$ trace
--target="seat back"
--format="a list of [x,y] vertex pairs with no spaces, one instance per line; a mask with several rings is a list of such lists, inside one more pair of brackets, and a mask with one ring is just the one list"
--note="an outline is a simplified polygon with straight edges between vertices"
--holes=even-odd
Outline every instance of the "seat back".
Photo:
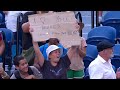
[[94,59],[97,57],[98,53],[97,47],[94,45],[87,44],[86,52],[86,56],[91,58]]
[[120,67],[120,58],[114,58],[114,56],[111,60],[112,66],[113,64],[116,69]]
[[120,57],[120,44],[115,44],[115,46],[113,48],[113,53],[114,57]]
[[98,26],[100,27],[96,27],[91,30],[88,34],[86,42],[87,42],[87,44],[97,45],[100,41],[105,40],[107,40],[111,42],[111,43],[115,43],[116,33],[116,29],[112,27],[108,26]]
[[110,26],[115,28],[116,30],[116,38],[120,38],[120,11],[110,11],[104,15],[103,18],[103,19],[101,23],[103,26]]

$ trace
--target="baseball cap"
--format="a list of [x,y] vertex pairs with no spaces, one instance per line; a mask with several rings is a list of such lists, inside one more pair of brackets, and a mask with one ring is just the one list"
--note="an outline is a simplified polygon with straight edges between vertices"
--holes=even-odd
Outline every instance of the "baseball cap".
[[103,51],[103,50],[108,48],[112,48],[115,44],[112,43],[107,40],[102,40],[104,41],[99,42],[97,45],[98,52]]

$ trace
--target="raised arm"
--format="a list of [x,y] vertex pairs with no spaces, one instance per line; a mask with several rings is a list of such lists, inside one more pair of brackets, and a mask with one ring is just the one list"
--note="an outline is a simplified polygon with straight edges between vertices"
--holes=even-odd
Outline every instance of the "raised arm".
[[69,59],[71,60],[71,59],[76,52],[76,51],[78,48],[78,46],[71,46],[68,50],[67,54]]
[[[42,67],[44,63],[44,58],[40,50],[39,49],[38,42],[32,41],[33,43],[34,50],[39,62],[39,65]],[[29,31],[30,32],[32,37],[34,37],[32,35],[33,29],[31,27]]]
[[79,49],[79,53],[80,57],[84,58],[86,55],[86,46],[81,48],[80,46]]
[[81,36],[82,41],[81,39],[81,45],[79,47],[79,53],[80,57],[84,58],[86,55],[86,49],[87,45],[86,40],[82,37]]
[[22,25],[22,29],[24,33],[29,33],[29,29],[30,25],[29,22],[24,23]]

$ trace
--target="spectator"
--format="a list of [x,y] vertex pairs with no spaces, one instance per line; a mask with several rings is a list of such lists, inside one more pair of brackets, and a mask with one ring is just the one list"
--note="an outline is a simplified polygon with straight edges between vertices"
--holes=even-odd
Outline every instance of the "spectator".
[[[23,17],[23,23],[22,21],[23,25],[22,23],[23,35],[23,44],[22,49],[23,47],[22,54],[26,59],[29,65],[33,65],[34,63],[35,54],[34,51],[32,42],[32,38],[29,32],[29,28],[28,15],[31,15],[39,13],[40,14],[46,13],[49,11],[34,11],[30,12],[26,12]],[[40,46],[46,43],[46,41],[42,42],[39,42],[39,46]]]
[[84,76],[84,67],[83,58],[85,57],[86,53],[86,49],[87,45],[85,40],[82,36],[81,39],[81,46],[80,44],[79,48],[80,49],[76,48],[76,52],[74,54],[72,58],[70,58],[71,62],[70,66],[67,72],[67,75],[68,79],[82,79]]
[[17,70],[15,70],[13,74],[10,78],[11,79],[42,79],[42,75],[38,70],[38,69],[33,66],[28,66],[28,64],[26,60],[23,56],[17,56],[13,59],[15,60],[13,61],[15,66]]
[[[39,61],[40,69],[40,70],[43,74],[43,78],[46,79],[67,79],[67,70],[69,67],[71,62],[70,59],[70,57],[71,59],[76,51],[76,47],[78,50],[77,54],[78,52],[79,54],[80,49],[79,46],[75,46],[71,48],[70,47],[67,53],[64,57],[60,57],[62,53],[61,50],[61,48],[55,45],[51,45],[46,49],[47,57],[49,61],[45,60],[40,50],[39,49],[38,43],[33,41],[33,46],[37,57]],[[30,29],[30,32],[34,32],[33,29]]]
[[57,38],[51,38],[47,41],[49,42],[44,45],[40,46],[40,50],[42,53],[46,61],[47,59],[46,49],[51,45],[56,45],[60,47],[61,48],[62,48],[63,53],[61,57],[62,57],[67,53],[67,49],[66,49],[62,46]]
[[111,59],[110,59],[113,53],[113,49],[111,48],[115,45],[113,44],[108,41],[104,40],[105,41],[100,41],[102,42],[98,43],[97,48],[99,53],[98,54],[97,58],[91,62],[88,68],[89,76],[90,74],[90,79],[116,79],[116,75],[114,70],[113,70],[111,62]]
[[[48,40],[48,44],[47,42],[46,44],[39,47],[39,48],[45,59],[46,60],[48,61],[46,50],[50,45],[56,45],[61,48],[62,52],[62,53],[61,57],[65,56],[67,52],[67,49],[66,49],[60,44],[58,39],[56,38],[51,38]],[[40,66],[39,66],[37,58],[35,58],[34,65],[37,69],[40,69]]]
[[16,42],[17,38],[17,18],[21,12],[23,14],[29,11],[9,11],[7,12],[5,18],[6,16],[6,28],[11,30],[13,32],[14,36],[14,39]]

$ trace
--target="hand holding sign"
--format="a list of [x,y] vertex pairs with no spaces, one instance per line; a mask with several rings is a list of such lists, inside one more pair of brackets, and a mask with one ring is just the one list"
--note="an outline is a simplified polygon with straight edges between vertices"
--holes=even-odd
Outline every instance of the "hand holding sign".
[[41,15],[39,14],[31,15],[29,16],[29,20],[30,26],[36,31],[32,32],[33,36],[33,40],[36,41],[44,41],[49,39],[50,38],[58,38],[63,45],[65,47],[69,47],[73,45],[80,45],[81,43],[80,37],[79,35],[79,31],[78,31],[80,27],[76,22],[76,19],[73,12],[59,12],[55,13],[46,13]]

